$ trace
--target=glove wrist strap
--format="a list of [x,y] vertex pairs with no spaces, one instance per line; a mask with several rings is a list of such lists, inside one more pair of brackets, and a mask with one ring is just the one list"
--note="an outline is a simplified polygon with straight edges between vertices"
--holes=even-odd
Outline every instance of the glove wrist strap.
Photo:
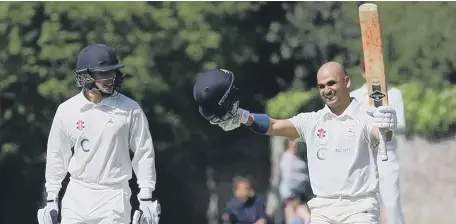
[[139,193],[138,195],[138,199],[140,199],[140,200],[152,198],[152,194],[153,190],[150,188],[141,188]]

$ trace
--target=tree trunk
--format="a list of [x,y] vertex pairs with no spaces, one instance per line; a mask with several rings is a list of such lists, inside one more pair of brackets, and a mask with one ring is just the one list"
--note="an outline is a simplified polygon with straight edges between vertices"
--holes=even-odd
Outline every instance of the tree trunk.
[[268,193],[267,198],[266,213],[274,218],[274,223],[279,224],[281,219],[282,214],[281,209],[281,202],[279,193],[280,171],[280,160],[281,156],[285,149],[285,142],[286,138],[282,137],[272,136],[270,139],[270,144],[271,156],[270,154],[271,161],[271,165],[270,184]]
[[206,215],[208,224],[218,224],[219,217],[218,202],[218,195],[216,189],[216,182],[214,178],[214,171],[212,167],[207,167],[206,170],[206,182],[207,188],[209,191],[209,201]]

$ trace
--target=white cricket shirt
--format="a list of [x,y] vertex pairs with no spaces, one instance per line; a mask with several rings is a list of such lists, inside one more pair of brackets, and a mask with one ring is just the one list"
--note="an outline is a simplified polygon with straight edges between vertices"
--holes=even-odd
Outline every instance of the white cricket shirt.
[[320,197],[356,197],[376,193],[378,189],[377,169],[375,161],[376,157],[376,153],[371,145],[375,146],[378,144],[371,139],[370,134],[372,126],[370,124],[371,119],[360,106],[357,100],[352,98],[352,101],[344,113],[338,116],[332,113],[327,106],[316,112],[301,113],[289,119],[296,129],[300,136],[297,140],[306,142],[307,146],[308,167],[311,186],[314,194]]
[[[136,172],[139,188],[149,188],[153,191],[155,187],[156,176],[155,169],[153,144],[146,116],[137,102],[119,93],[104,99],[99,103],[95,104],[87,100],[82,92],[60,104],[56,112],[51,128],[47,146],[46,175],[46,181],[45,185],[49,200],[55,199],[61,187],[61,183],[68,171],[72,178],[97,187],[122,185],[132,178],[132,169]],[[129,152],[130,148],[134,153],[134,159],[130,160]],[[70,150],[74,146],[74,155]]]

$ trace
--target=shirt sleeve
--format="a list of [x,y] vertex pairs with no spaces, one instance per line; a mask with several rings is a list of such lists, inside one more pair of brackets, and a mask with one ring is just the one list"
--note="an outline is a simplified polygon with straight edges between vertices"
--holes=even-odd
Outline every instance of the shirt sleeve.
[[405,132],[406,128],[405,111],[405,107],[402,94],[400,90],[396,88],[394,88],[388,93],[390,93],[389,98],[391,107],[396,110],[397,122],[397,127],[396,132],[403,133]]
[[233,205],[232,200],[229,200],[226,204],[225,206],[224,213],[222,217],[224,223],[235,223],[237,219],[233,213]]
[[132,161],[132,166],[135,173],[137,177],[138,183],[140,189],[140,196],[143,198],[148,198],[152,196],[152,193],[155,189],[156,178],[155,163],[155,156],[152,139],[149,128],[149,124],[146,116],[141,108],[138,108],[133,111],[131,116],[130,137],[129,145],[134,154]]
[[267,216],[265,210],[265,202],[264,197],[258,197],[256,201],[257,218],[258,219],[254,221],[257,221],[263,218],[263,219],[267,219]]
[[63,111],[60,106],[57,110],[52,123],[50,133],[48,137],[47,148],[46,162],[45,177],[46,181],[45,186],[47,194],[47,200],[55,200],[57,197],[61,187],[61,184],[67,173],[69,163],[72,156],[71,147],[71,143],[68,138],[61,118]]
[[299,135],[300,136],[296,139],[290,139],[293,141],[300,141],[305,142],[306,140],[307,134],[309,131],[312,125],[312,121],[315,116],[316,112],[307,112],[305,113],[301,113],[292,117],[288,119],[293,125],[296,129]]

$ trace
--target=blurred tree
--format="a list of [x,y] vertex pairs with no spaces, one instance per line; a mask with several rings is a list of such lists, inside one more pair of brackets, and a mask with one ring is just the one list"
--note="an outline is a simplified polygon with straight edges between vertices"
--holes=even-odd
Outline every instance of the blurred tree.
[[[380,3],[379,8],[386,72],[389,83],[393,86],[399,86],[403,93],[406,108],[407,132],[408,136],[417,134],[435,138],[452,135],[456,130],[456,102],[453,98],[455,87],[456,75],[453,45],[451,41],[453,22],[447,22],[449,18],[454,18],[452,12],[455,6],[447,3]],[[267,111],[270,116],[277,118],[289,118],[300,112],[306,112],[320,109],[322,105],[317,92],[313,87],[316,83],[316,72],[323,63],[333,60],[341,62],[352,79],[352,90],[362,85],[361,70],[358,64],[362,55],[358,10],[359,2],[286,2],[281,5],[286,15],[286,21],[282,22],[272,21],[270,25],[267,40],[280,46],[271,55],[271,63],[287,63],[294,70],[293,74],[285,74],[281,76],[284,88],[282,92],[267,101]],[[282,139],[271,136],[271,156],[280,157],[283,150],[281,146]],[[279,179],[274,169],[271,173],[271,187],[275,184],[273,180]],[[273,198],[277,198],[277,193],[272,188],[269,193]],[[433,16],[425,21],[420,19],[424,15]],[[270,161],[280,161],[277,157]],[[272,164],[273,169],[278,165]],[[313,101],[313,105],[308,104]]]
[[407,128],[408,136],[411,136],[419,134],[431,140],[436,140],[448,137],[453,137],[456,127],[456,100],[454,96],[456,93],[456,85],[442,85],[442,88],[433,88],[428,86],[427,83],[415,82],[409,82],[398,87],[403,93],[405,103]]
[[[180,217],[164,213],[163,223],[177,223],[190,220],[198,224],[205,221],[205,203],[198,199],[207,196],[204,171],[213,168],[217,180],[217,172],[240,161],[266,161],[255,163],[264,168],[260,173],[269,174],[267,140],[262,136],[256,136],[244,129],[226,133],[204,121],[199,115],[192,96],[192,85],[197,73],[207,68],[224,67],[234,71],[241,90],[241,106],[252,111],[266,111],[277,118],[285,118],[302,111],[317,109],[322,105],[315,89],[316,80],[315,75],[319,65],[329,60],[336,60],[343,63],[354,80],[354,87],[361,85],[359,74],[360,43],[357,4],[352,2],[194,2],[29,2],[25,3],[1,2],[0,7],[0,106],[0,179],[5,182],[0,188],[2,203],[0,223],[34,223],[36,210],[41,202],[46,142],[53,115],[58,104],[76,93],[73,71],[78,51],[90,43],[105,43],[115,48],[121,62],[126,64],[125,71],[132,75],[125,83],[125,93],[142,103],[148,117],[157,153],[158,182],[157,195],[167,199],[162,202],[164,211],[174,210],[177,203]],[[453,3],[385,3],[379,3],[388,80],[403,91],[406,102],[409,133],[443,133],[454,130],[455,111],[455,60],[451,40],[453,33]],[[417,24],[422,15],[429,15],[427,20]]]
[[[44,166],[46,141],[53,115],[58,104],[76,93],[73,71],[77,54],[82,47],[92,43],[104,43],[115,48],[122,63],[126,64],[125,71],[133,75],[125,84],[127,94],[142,103],[148,117],[157,153],[157,163],[159,178],[157,190],[160,195],[160,184],[173,186],[165,190],[167,199],[162,202],[164,209],[172,208],[172,204],[182,200],[183,196],[175,193],[182,189],[181,184],[172,184],[172,182],[193,184],[205,189],[203,170],[208,162],[204,152],[214,146],[220,138],[210,130],[216,128],[206,124],[201,126],[196,107],[193,103],[191,89],[196,73],[204,69],[229,66],[225,63],[241,63],[253,60],[255,55],[247,43],[251,36],[238,36],[238,26],[249,11],[256,11],[250,3],[238,3],[136,2],[132,3],[66,2],[5,3],[0,4],[0,28],[3,32],[0,37],[0,43],[3,47],[0,51],[0,87],[1,119],[0,126],[2,181],[14,183],[2,186],[1,192],[14,192],[21,195],[9,194],[2,198],[7,203],[2,203],[1,223],[17,222],[22,223],[33,223],[35,215],[19,216],[13,212],[22,209],[34,215],[41,200],[41,184],[44,179]],[[205,219],[204,206],[197,206],[197,212],[183,208],[180,217],[164,214],[163,222],[178,223],[179,218],[192,219],[200,222]],[[187,192],[187,207],[193,207],[197,198]],[[167,180],[181,170],[178,180]],[[20,194],[17,186],[24,186]],[[36,186],[30,191],[25,186]],[[218,146],[213,148],[222,151]]]
[[357,9],[355,2],[304,2],[288,3],[281,3],[285,11],[286,21],[282,23],[274,22],[270,24],[269,32],[267,38],[271,43],[280,43],[280,48],[270,56],[273,63],[281,63],[288,61],[292,61],[293,71],[290,81],[290,87],[301,89],[308,89],[316,86],[316,73],[318,69],[323,63],[331,60],[335,60],[340,62],[347,66],[353,64],[359,58],[345,45],[347,39],[359,38],[359,27],[358,22],[349,18],[349,13],[353,8]]
[[[453,23],[447,20],[455,16],[452,12],[456,5],[445,3],[393,3],[379,2],[379,9],[387,78],[391,86],[399,86],[403,93],[406,105],[406,113],[408,124],[408,135],[419,134],[427,136],[439,136],[443,134],[454,133],[455,109],[454,102],[449,97],[454,90],[456,68],[452,41]],[[362,55],[358,11],[359,2],[300,2],[298,3],[281,3],[285,10],[287,21],[283,23],[271,23],[267,39],[273,43],[281,43],[280,47],[272,56],[272,61],[278,63],[285,61],[291,61],[294,68],[294,75],[288,79],[288,88],[307,91],[316,84],[316,72],[321,64],[333,60],[343,63],[352,79],[352,89],[358,88],[364,82],[359,75],[361,71],[358,64]],[[280,94],[270,100],[268,105],[274,115],[281,117],[285,115],[290,116],[296,114],[298,106],[287,104],[291,98],[295,100],[307,93],[291,91],[288,96],[293,98],[284,97]],[[422,15],[428,15],[432,18],[418,24]],[[411,95],[414,90],[422,90],[423,86],[427,90]],[[441,116],[434,116],[437,107]],[[423,100],[434,101],[424,105]]]

